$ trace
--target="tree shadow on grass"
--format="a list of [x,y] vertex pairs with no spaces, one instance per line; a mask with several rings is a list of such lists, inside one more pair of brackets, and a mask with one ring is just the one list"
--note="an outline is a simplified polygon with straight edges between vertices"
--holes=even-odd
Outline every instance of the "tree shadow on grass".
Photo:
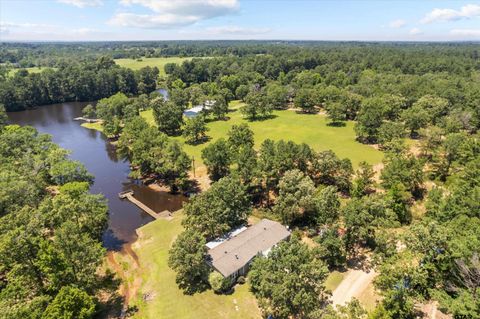
[[189,142],[187,143],[186,141],[186,144],[194,146],[200,145],[205,143],[211,140],[212,138],[209,136],[205,135],[205,136],[197,140],[198,141]]
[[319,110],[309,111],[308,112],[300,110],[295,110],[296,115],[297,114],[310,115],[315,115],[319,113]]
[[105,274],[100,276],[98,284],[98,311],[95,318],[120,318],[124,312],[126,307],[125,302],[125,297],[118,293],[121,281],[111,270],[107,270]]
[[331,122],[327,123],[327,126],[334,127],[345,127],[346,125],[346,123],[342,121],[337,121],[339,122]]
[[214,294],[217,295],[230,295],[234,294],[235,290],[235,286],[233,286],[228,289],[223,291],[214,291]]
[[268,115],[254,118],[248,118],[246,119],[250,122],[262,122],[262,121],[274,119],[278,117],[278,115],[272,114]]
[[370,270],[372,266],[366,255],[360,254],[359,254],[354,257],[348,259],[347,262],[347,266],[354,269],[359,270],[368,271]]
[[197,293],[201,293],[205,291],[210,287],[208,283],[201,281],[203,282],[191,282],[187,284],[179,284],[179,288],[183,291],[183,294],[188,295],[193,295]]
[[226,120],[224,119],[229,117],[220,118],[208,117],[210,118],[205,118],[204,120],[206,124],[215,122],[220,121],[224,121]]
[[348,270],[346,263],[345,265],[340,265],[336,266],[328,267],[331,272],[336,271],[340,272],[341,273],[346,273]]
[[178,137],[182,135],[182,130],[177,130],[175,131],[163,132],[170,137]]
[[105,300],[100,300],[98,307],[98,311],[95,318],[121,318],[125,310],[124,308],[125,298],[117,293],[111,295]]

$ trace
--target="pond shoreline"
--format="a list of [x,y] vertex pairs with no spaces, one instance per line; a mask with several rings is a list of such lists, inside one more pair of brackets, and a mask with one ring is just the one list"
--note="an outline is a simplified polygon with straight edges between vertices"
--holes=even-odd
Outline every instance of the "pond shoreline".
[[136,229],[152,221],[153,218],[128,201],[123,201],[118,198],[118,193],[128,189],[134,189],[137,198],[155,211],[161,211],[165,210],[176,211],[181,208],[185,199],[182,195],[173,195],[160,188],[145,185],[140,181],[130,178],[130,162],[118,157],[116,153],[116,147],[101,132],[83,127],[74,118],[81,116],[83,107],[89,102],[74,102],[41,106],[36,108],[18,112],[8,112],[7,114],[12,124],[33,126],[41,133],[52,135],[52,141],[71,152],[69,158],[80,161],[95,178],[90,191],[96,193],[104,195],[108,201],[109,210],[108,225],[102,240],[103,244],[108,250],[119,251],[123,250],[123,245],[135,242],[137,237]]

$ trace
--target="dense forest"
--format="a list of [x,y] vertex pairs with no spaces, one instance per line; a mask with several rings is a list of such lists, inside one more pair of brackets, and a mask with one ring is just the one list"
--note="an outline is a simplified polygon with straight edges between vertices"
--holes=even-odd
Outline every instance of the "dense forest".
[[[265,140],[256,147],[254,134],[248,124],[232,126],[225,137],[215,140],[201,151],[212,186],[194,197],[185,206],[184,232],[174,241],[169,256],[169,266],[176,271],[178,286],[188,295],[211,288],[222,294],[234,283],[225,282],[205,264],[207,242],[245,223],[251,215],[276,219],[294,230],[290,240],[275,247],[269,258],[256,258],[247,278],[265,316],[277,318],[416,318],[421,304],[436,300],[441,310],[457,317],[479,318],[480,256],[480,61],[478,44],[447,44],[395,43],[237,42],[213,42],[131,43],[131,53],[127,43],[80,44],[78,48],[65,44],[11,44],[1,48],[1,62],[43,64],[47,59],[51,69],[33,75],[23,71],[0,79],[0,101],[9,111],[60,101],[102,99],[84,110],[85,117],[101,119],[104,133],[118,142],[118,153],[132,161],[132,177],[154,177],[175,191],[189,189],[188,172],[192,161],[175,138],[182,134],[188,144],[203,144],[208,138],[207,122],[228,120],[229,102],[240,99],[243,117],[252,122],[268,120],[274,110],[288,109],[307,114],[325,113],[333,128],[354,120],[357,141],[381,149],[385,156],[379,168],[363,162],[355,168],[349,158],[341,158],[331,151],[316,151],[308,145],[285,140]],[[0,206],[4,229],[1,236],[0,300],[13,315],[30,312],[32,304],[53,314],[66,293],[81,297],[86,308],[95,306],[96,281],[91,282],[102,251],[98,244],[98,232],[104,223],[105,205],[100,198],[87,193],[90,176],[80,164],[66,160],[66,153],[30,128],[5,126],[0,134],[3,185]],[[329,304],[324,284],[327,272],[346,267],[349,261],[367,258],[378,273],[374,283],[382,298],[369,314],[355,301],[335,311]],[[158,70],[148,68],[135,72],[116,66],[112,58],[162,56],[210,56],[165,66],[166,75],[157,80]],[[75,221],[66,219],[61,206],[72,202],[91,202]],[[204,104],[214,100],[210,109],[194,119],[185,119],[183,111],[192,105]],[[90,243],[66,252],[59,238],[72,235],[77,243]],[[92,51],[82,62],[68,63],[64,58],[83,51]],[[155,126],[148,124],[139,112],[151,108]],[[61,94],[49,94],[53,78],[62,85]],[[169,90],[169,100],[152,92],[158,86]],[[16,233],[32,224],[21,244]],[[73,260],[72,251],[92,259]],[[303,242],[306,237],[313,242],[313,249]],[[31,174],[35,183],[26,183]],[[25,286],[36,293],[28,295]]]
[[89,185],[94,178],[81,163],[68,159],[68,152],[51,142],[51,136],[40,134],[32,127],[22,127],[15,125],[7,125],[3,106],[0,110],[0,312],[0,318],[62,318],[69,313],[74,318],[90,318],[104,308],[98,297],[100,292],[115,292],[111,275],[104,272],[99,272],[105,253],[101,240],[107,221],[107,203],[103,196],[89,193]]
[[203,57],[208,56],[241,56],[267,54],[297,53],[303,52],[307,49],[318,50],[358,48],[399,49],[409,46],[418,50],[453,50],[467,47],[471,50],[478,50],[478,43],[433,43],[429,42],[423,43],[416,42],[408,43],[384,42],[350,42],[275,40],[271,41],[251,41],[245,40],[183,41],[95,42],[55,43],[20,43],[2,42],[0,49],[0,63],[11,63],[21,67],[31,67],[35,66],[54,67],[60,62],[67,61],[74,57],[76,61],[93,60],[107,54],[115,59],[120,58],[129,58],[183,56]]
[[147,42],[117,42],[53,43],[11,43],[9,42],[1,43],[0,52],[0,63],[11,63],[23,67],[42,66],[49,67],[53,67],[57,66],[59,61],[67,61],[74,57],[76,61],[93,60],[104,55],[108,55],[115,59],[120,58],[131,58],[181,56],[213,56],[258,54],[267,53],[276,43],[267,44],[263,42],[251,41],[163,41]]

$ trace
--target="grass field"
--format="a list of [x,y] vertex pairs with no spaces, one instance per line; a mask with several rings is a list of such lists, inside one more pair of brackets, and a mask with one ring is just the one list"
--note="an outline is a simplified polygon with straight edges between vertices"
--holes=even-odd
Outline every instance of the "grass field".
[[[132,305],[138,307],[138,311],[133,318],[166,318],[190,318],[194,319],[237,318],[241,319],[254,318],[261,318],[260,312],[257,306],[255,298],[250,292],[247,284],[236,286],[234,294],[228,295],[218,295],[209,290],[192,296],[184,295],[175,282],[175,273],[167,266],[168,251],[176,236],[183,230],[181,223],[183,216],[182,212],[176,212],[172,220],[159,219],[139,228],[139,238],[132,247],[138,257],[139,267],[133,275],[142,277],[142,282],[136,296],[133,296]],[[145,294],[151,295],[151,300],[147,301],[142,300]]]
[[[262,121],[250,122],[244,119],[238,109],[242,104],[238,102],[232,102],[231,107],[232,111],[227,115],[231,118],[227,121],[216,121],[208,123],[209,131],[207,135],[212,138],[206,143],[194,146],[185,144],[183,137],[174,137],[184,145],[184,149],[189,155],[194,157],[196,165],[203,165],[201,161],[201,151],[205,146],[221,137],[226,137],[226,134],[232,125],[238,124],[246,122],[254,132],[257,149],[263,141],[268,138],[275,140],[291,140],[297,143],[305,143],[309,145],[317,151],[327,150],[331,149],[341,158],[349,158],[355,168],[362,161],[374,164],[381,162],[383,158],[383,153],[370,146],[359,143],[355,141],[355,134],[353,128],[354,122],[350,121],[343,127],[333,127],[328,125],[328,120],[324,115],[316,114],[298,114],[294,111],[288,110],[273,112],[274,118]],[[154,124],[152,110],[142,111],[142,115],[149,123]]]
[[191,57],[161,57],[159,58],[142,58],[141,61],[134,59],[115,59],[115,62],[120,66],[129,68],[133,70],[137,70],[147,66],[153,67],[157,66],[160,71],[160,76],[165,74],[164,68],[165,64],[170,63],[175,63],[179,64],[185,61],[192,59]]
[[28,68],[20,68],[10,69],[8,75],[8,76],[12,76],[17,72],[20,70],[26,70],[30,73],[37,73],[41,72],[46,69],[48,69],[48,67],[30,67]]

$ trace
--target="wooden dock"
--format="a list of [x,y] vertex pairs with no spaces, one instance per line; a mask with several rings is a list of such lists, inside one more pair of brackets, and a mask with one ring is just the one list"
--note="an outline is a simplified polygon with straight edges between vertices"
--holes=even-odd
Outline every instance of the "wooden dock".
[[134,192],[131,190],[127,190],[129,191],[124,191],[118,194],[121,199],[127,199],[134,204],[151,216],[156,219],[160,218],[164,218],[168,219],[171,218],[171,212],[167,210],[163,211],[159,213],[156,212],[141,202],[134,197]]
[[77,117],[73,119],[76,121],[84,121],[88,123],[95,123],[100,121],[100,119],[93,119],[82,117]]

